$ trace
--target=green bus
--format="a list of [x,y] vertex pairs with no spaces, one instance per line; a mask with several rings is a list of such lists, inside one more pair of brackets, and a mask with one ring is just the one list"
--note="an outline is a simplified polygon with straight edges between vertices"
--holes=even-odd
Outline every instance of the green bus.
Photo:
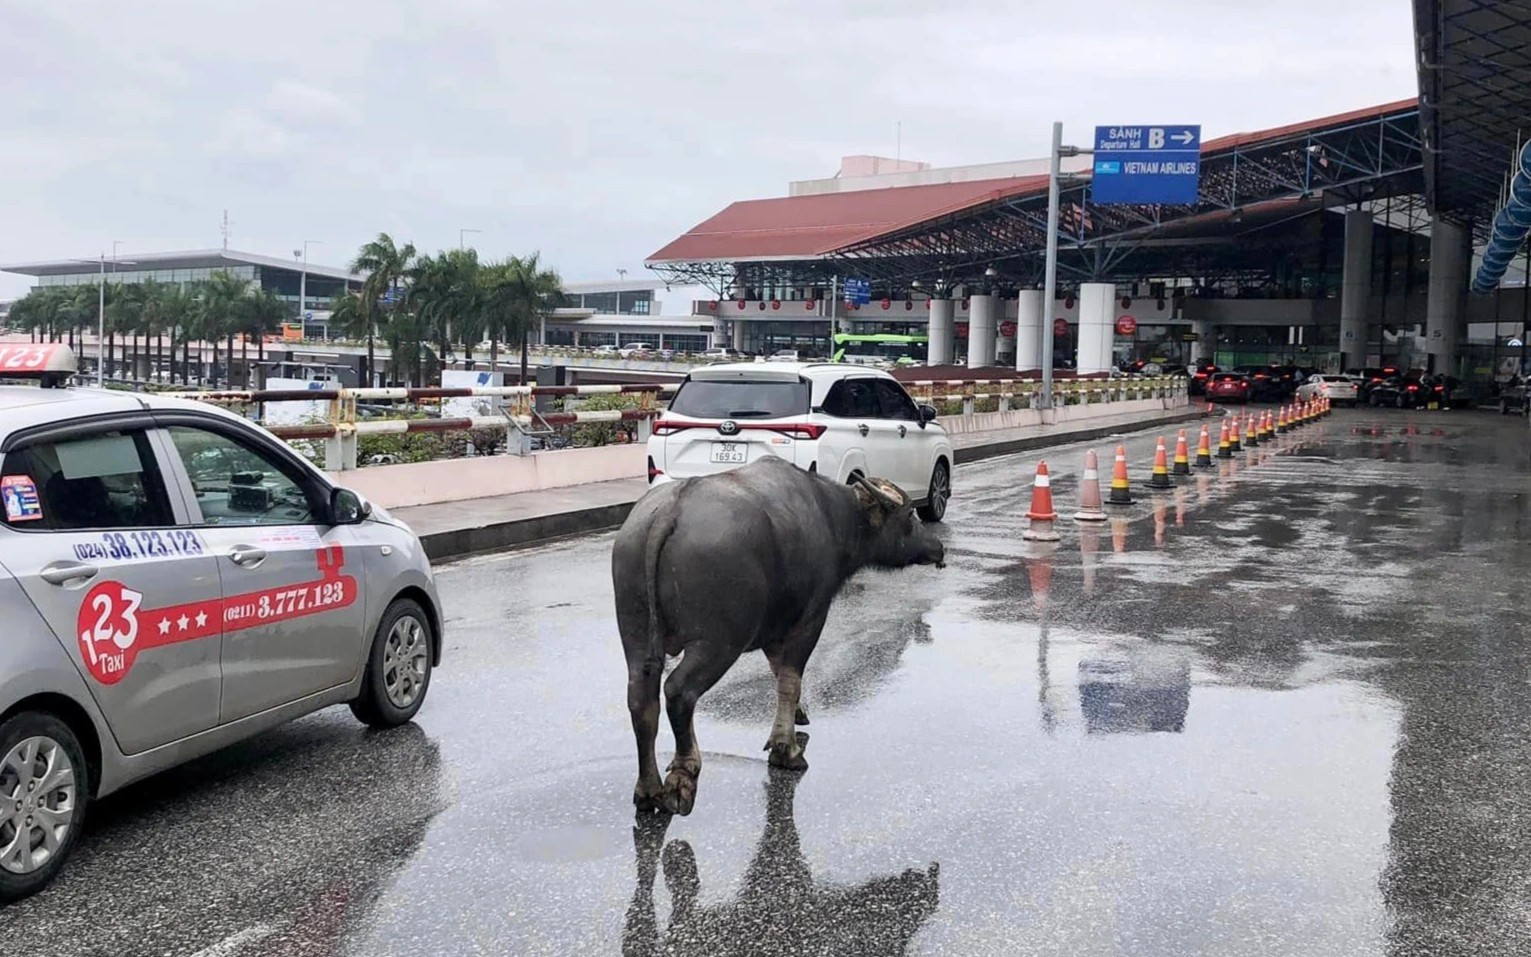
[[858,334],[840,333],[833,336],[834,350],[830,361],[878,365],[885,364],[902,365],[925,364],[928,359],[928,335],[878,334]]

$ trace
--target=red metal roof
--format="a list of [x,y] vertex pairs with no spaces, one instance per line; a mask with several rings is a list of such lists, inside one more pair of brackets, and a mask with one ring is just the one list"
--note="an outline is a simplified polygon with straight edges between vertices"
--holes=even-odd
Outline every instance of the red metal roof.
[[647,258],[649,263],[778,258],[802,259],[822,256],[844,246],[984,203],[1046,188],[1045,175],[942,184],[875,189],[736,202]]
[[[990,202],[1047,191],[1047,176],[1033,176],[944,184],[885,188],[736,202],[648,257],[648,263],[783,259],[792,260],[819,258],[843,248]],[[1417,106],[1417,99],[1408,99],[1299,123],[1248,133],[1237,133],[1204,142],[1202,152],[1214,152],[1360,122]]]

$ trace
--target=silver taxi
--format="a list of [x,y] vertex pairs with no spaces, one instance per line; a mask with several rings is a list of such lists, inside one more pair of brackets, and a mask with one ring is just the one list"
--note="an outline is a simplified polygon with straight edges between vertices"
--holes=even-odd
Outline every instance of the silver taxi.
[[342,702],[369,725],[384,727],[407,723],[419,710],[440,657],[441,612],[429,562],[409,527],[332,482],[290,448],[247,420],[208,405],[144,394],[64,387],[76,360],[64,346],[0,344],[0,378],[34,377],[43,386],[0,385],[0,615],[5,627],[0,646],[0,903],[35,892],[54,878],[77,839],[89,803],[131,782],[311,712]]

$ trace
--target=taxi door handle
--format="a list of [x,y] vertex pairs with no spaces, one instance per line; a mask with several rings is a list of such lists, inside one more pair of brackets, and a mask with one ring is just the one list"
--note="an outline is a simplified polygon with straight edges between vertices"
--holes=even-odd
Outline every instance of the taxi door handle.
[[864,437],[868,435],[870,430],[868,425],[862,423],[857,426],[860,435]]
[[76,562],[67,561],[50,564],[41,570],[40,576],[44,581],[54,585],[64,585],[72,582],[89,580],[98,574],[97,566]]
[[266,551],[257,547],[239,545],[232,548],[228,557],[236,564],[246,567],[254,567],[266,559]]

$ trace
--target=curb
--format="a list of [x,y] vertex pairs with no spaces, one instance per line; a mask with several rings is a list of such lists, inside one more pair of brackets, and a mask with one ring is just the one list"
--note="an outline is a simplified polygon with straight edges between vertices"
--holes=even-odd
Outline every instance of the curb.
[[[434,563],[450,562],[485,553],[523,548],[617,528],[625,521],[635,501],[615,503],[484,525],[423,534],[419,537],[427,557]],[[1080,430],[1063,435],[1029,437],[973,448],[954,450],[956,465],[1004,455],[1088,441],[1124,431],[1137,432],[1168,424],[1201,419],[1206,413],[1197,409],[1138,424],[1103,426]]]

